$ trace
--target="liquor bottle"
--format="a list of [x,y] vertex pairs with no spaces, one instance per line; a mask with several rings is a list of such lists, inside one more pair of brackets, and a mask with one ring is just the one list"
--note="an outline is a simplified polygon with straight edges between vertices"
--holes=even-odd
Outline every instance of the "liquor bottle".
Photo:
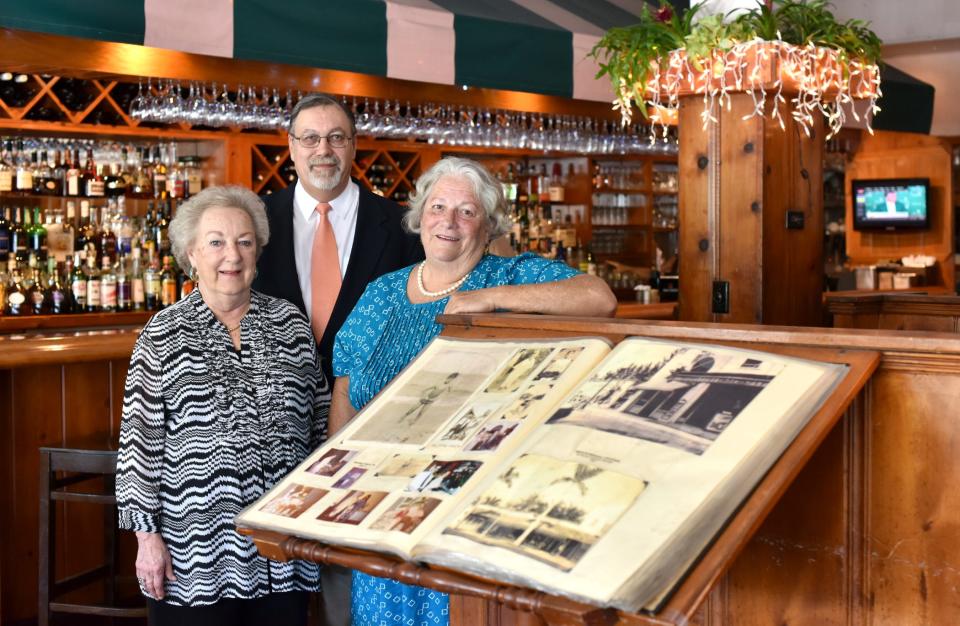
[[[95,198],[100,197],[105,197],[106,193],[106,189],[105,180],[103,174],[103,164],[97,164],[93,169],[92,173],[87,172],[85,191],[86,196]],[[92,157],[91,155],[88,162],[92,164]],[[92,155],[92,151],[89,152]]]
[[133,157],[130,156],[129,146],[123,146],[121,149],[121,161],[119,164],[119,175],[122,180],[125,195],[130,194],[135,183],[135,165]]
[[158,205],[155,218],[153,229],[154,236],[153,237],[158,253],[163,257],[169,254],[170,250],[170,242],[168,238],[168,226],[169,204],[164,198]]
[[29,250],[36,254],[41,261],[45,261],[48,255],[47,240],[47,231],[41,219],[41,211],[39,207],[34,207],[33,212],[33,222],[27,233]]
[[168,197],[173,198],[183,198],[185,187],[185,174],[177,158],[177,144],[172,142],[168,145],[167,156],[167,189]]
[[153,198],[152,169],[150,165],[149,148],[143,148],[136,166],[133,173],[134,180],[132,188],[128,188],[128,196],[138,198]]
[[47,312],[44,305],[45,296],[44,292],[45,286],[45,282],[42,278],[40,268],[33,264],[31,271],[32,273],[32,283],[28,289],[27,302],[33,315],[41,315]]
[[92,237],[94,236],[90,222],[90,205],[88,200],[82,200],[80,203],[80,219],[79,224],[74,241],[74,251],[86,251],[88,244],[92,242]]
[[8,285],[10,281],[10,278],[6,272],[7,257],[4,257],[2,266],[0,264],[0,317],[6,314]]
[[57,178],[54,169],[50,167],[48,160],[46,151],[42,151],[38,168],[35,172],[34,179],[35,192],[41,195],[57,196],[61,195],[62,188],[60,182]]
[[177,300],[177,282],[176,275],[173,269],[171,256],[163,256],[163,268],[160,275],[161,293],[161,307],[165,308],[174,304]]
[[37,195],[43,195],[43,184],[41,170],[41,165],[37,150],[31,151],[31,173],[32,187],[30,193]]
[[109,212],[109,207],[102,207],[99,237],[100,241],[99,250],[100,256],[109,257],[111,264],[116,260],[117,254],[117,237],[113,230],[112,222]]
[[85,272],[86,282],[86,311],[91,312],[99,311],[101,306],[101,290],[100,273],[96,267],[96,258],[93,254],[89,253],[86,259],[87,265]]
[[14,216],[10,226],[11,233],[10,238],[10,251],[17,262],[23,262],[27,257],[28,248],[27,233],[23,222],[23,218],[20,207],[14,207]]
[[144,273],[144,279],[145,309],[152,311],[161,309],[161,277],[156,255],[151,253],[148,266]]
[[145,307],[144,277],[141,265],[141,248],[138,247],[133,249],[133,258],[129,281],[131,288],[131,308],[136,311],[142,311]]
[[73,256],[72,270],[69,274],[68,279],[72,296],[72,310],[78,313],[86,310],[87,298],[87,278],[83,270],[82,256],[80,252],[75,252]]
[[120,163],[112,163],[104,167],[104,173],[105,195],[110,198],[114,198],[124,196],[126,192],[126,183],[121,174]]
[[[53,214],[53,222],[47,225],[46,244],[49,257],[54,259],[58,262],[64,262],[74,251],[74,232],[69,215],[67,220],[64,220],[62,213],[56,210]],[[48,210],[48,217],[52,213]]]
[[15,166],[12,160],[12,142],[8,140],[4,143],[2,151],[0,151],[0,193],[9,193],[13,191],[13,185],[15,173]]
[[15,183],[15,191],[24,194],[33,194],[33,168],[28,153],[24,150],[23,141],[21,138],[18,142],[18,150],[17,165]]
[[106,312],[114,312],[117,308],[118,297],[117,290],[117,277],[113,270],[113,266],[110,258],[106,253],[102,257],[100,277],[100,310]]
[[0,215],[0,262],[5,262],[11,251],[12,225],[11,209],[8,205]]
[[48,261],[48,265],[46,287],[44,291],[44,309],[49,314],[55,315],[67,312],[68,298],[60,279],[60,275],[57,262],[51,257]]
[[27,300],[28,295],[26,286],[23,283],[21,274],[18,270],[16,260],[12,257],[8,257],[7,265],[10,281],[7,288],[6,307],[6,314],[13,316],[21,316],[31,314],[31,309]]
[[95,207],[91,206],[89,209],[89,218],[87,224],[87,229],[86,234],[88,238],[86,245],[88,256],[92,254],[98,263],[102,254],[101,243],[101,226],[99,223],[99,210]]
[[73,155],[73,159],[66,170],[65,175],[64,191],[65,195],[73,197],[80,196],[83,190],[81,183],[81,172],[79,158],[79,150],[74,148]]
[[161,157],[161,149],[160,145],[156,145],[153,150],[152,171],[152,180],[153,194],[155,198],[164,198],[167,194],[167,169],[166,165]]
[[116,310],[121,311],[126,311],[131,309],[132,301],[132,286],[126,263],[126,256],[121,253],[115,273],[116,279]]
[[66,195],[65,180],[66,182],[66,173],[68,165],[65,161],[69,160],[65,156],[65,152],[58,149],[54,153],[54,162],[52,168],[52,175],[58,187],[58,191],[55,195]]

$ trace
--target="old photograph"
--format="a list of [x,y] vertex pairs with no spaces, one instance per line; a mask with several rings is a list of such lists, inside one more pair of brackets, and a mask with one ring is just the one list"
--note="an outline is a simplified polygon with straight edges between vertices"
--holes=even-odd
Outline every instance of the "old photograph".
[[[391,402],[368,419],[365,424],[352,435],[351,439],[355,441],[374,441],[422,445],[438,431],[482,381],[482,376],[475,374],[467,375],[457,371],[447,373],[423,372],[403,387],[404,395],[395,395]],[[469,376],[472,380],[464,380]]]
[[334,488],[343,489],[351,487],[368,469],[355,466],[347,470],[333,485]]
[[531,454],[520,456],[445,532],[469,538],[481,543],[503,547],[529,556],[565,571],[573,567],[636,500],[648,485],[646,481],[592,465]]
[[520,422],[499,420],[488,424],[482,429],[477,434],[466,446],[464,450],[473,451],[489,451],[496,450],[499,446],[518,426]]
[[327,490],[307,486],[299,484],[291,484],[278,495],[262,506],[260,510],[267,513],[294,518],[300,515],[327,494]]
[[493,409],[471,406],[464,410],[452,420],[449,426],[432,443],[436,445],[460,447],[476,432]]
[[430,455],[420,454],[394,454],[380,465],[375,471],[374,476],[380,478],[411,478],[421,472],[426,466],[432,462],[434,457]]
[[440,503],[440,499],[424,496],[416,496],[414,497],[401,497],[396,501],[377,519],[371,524],[370,529],[395,531],[409,534],[415,530],[430,514]]
[[407,486],[407,491],[437,491],[453,495],[463,486],[483,463],[479,461],[465,460],[451,460],[449,461],[435,461],[414,477]]
[[510,393],[517,391],[520,387],[543,362],[550,354],[552,350],[548,348],[522,348],[517,350],[513,356],[498,372],[484,390],[484,392],[493,394]]
[[356,525],[363,521],[366,517],[386,496],[388,492],[374,491],[368,492],[355,490],[349,492],[332,505],[319,514],[318,519],[324,521]]
[[707,350],[683,348],[661,355],[661,361],[627,361],[619,359],[597,373],[578,389],[574,397],[559,408],[548,423],[569,424],[610,432],[666,445],[700,456],[782,369],[781,365],[737,354],[719,353]]
[[307,468],[307,472],[322,476],[330,477],[334,475],[338,472],[357,454],[357,450],[350,450],[331,448],[325,453],[314,463]]
[[550,380],[554,381],[560,377],[583,351],[585,347],[579,346],[574,347],[558,348],[544,367],[534,378],[533,381]]

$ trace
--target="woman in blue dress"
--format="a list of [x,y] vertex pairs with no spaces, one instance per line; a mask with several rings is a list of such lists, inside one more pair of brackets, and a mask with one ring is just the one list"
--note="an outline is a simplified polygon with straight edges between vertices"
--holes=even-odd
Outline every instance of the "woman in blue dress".
[[[330,434],[336,432],[381,390],[443,329],[435,320],[438,314],[507,311],[582,316],[612,316],[616,306],[615,296],[601,279],[575,271],[563,263],[528,253],[509,258],[487,254],[488,243],[508,232],[511,226],[502,187],[478,162],[450,156],[438,162],[420,177],[404,225],[421,236],[426,258],[423,262],[385,275],[369,285],[335,339],[333,366],[336,379],[330,416]],[[447,594],[354,572],[351,614],[355,625],[441,625],[449,623],[449,602]]]

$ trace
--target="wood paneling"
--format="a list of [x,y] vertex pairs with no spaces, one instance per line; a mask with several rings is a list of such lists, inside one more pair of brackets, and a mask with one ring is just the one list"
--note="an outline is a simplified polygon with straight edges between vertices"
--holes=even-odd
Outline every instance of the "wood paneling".
[[[874,264],[880,261],[895,259],[911,254],[923,254],[935,257],[940,267],[940,284],[952,289],[955,284],[954,251],[954,217],[950,143],[940,138],[904,133],[877,132],[875,136],[864,135],[846,170],[846,245],[851,264]],[[853,229],[853,207],[850,182],[855,179],[888,178],[930,178],[930,203],[931,225],[928,230],[912,232],[889,233],[883,232],[861,232]]]
[[939,296],[863,293],[854,295],[826,295],[826,309],[833,318],[833,326],[837,328],[850,328],[921,331],[960,333],[960,296]]
[[[783,111],[785,129],[767,117],[746,118],[755,108],[750,94],[734,94],[728,107],[715,107],[713,114],[719,121],[704,128],[700,117],[703,111],[703,98],[692,96],[681,98],[680,123],[685,130],[680,135],[680,263],[683,273],[680,296],[680,320],[776,324],[815,325],[821,324],[822,262],[822,119],[816,118],[809,138],[793,120],[788,109]],[[713,313],[711,297],[714,280],[729,283],[729,313]],[[788,212],[803,218],[799,228],[787,228]]]

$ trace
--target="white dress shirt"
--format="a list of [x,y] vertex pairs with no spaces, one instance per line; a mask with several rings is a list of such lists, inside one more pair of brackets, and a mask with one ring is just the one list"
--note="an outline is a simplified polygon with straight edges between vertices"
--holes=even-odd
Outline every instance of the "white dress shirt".
[[[293,227],[295,260],[299,283],[308,318],[312,315],[311,288],[311,259],[314,237],[320,218],[315,209],[318,203],[306,190],[298,179],[295,189],[293,219]],[[359,186],[351,179],[344,191],[329,203],[331,208],[327,215],[334,232],[338,250],[341,278],[345,275],[354,240],[357,221],[359,198]]]

